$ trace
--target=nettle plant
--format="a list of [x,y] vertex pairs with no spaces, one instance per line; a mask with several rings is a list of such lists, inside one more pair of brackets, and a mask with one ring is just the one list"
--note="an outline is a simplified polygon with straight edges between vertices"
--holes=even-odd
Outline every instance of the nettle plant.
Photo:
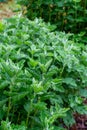
[[86,31],[87,29],[86,22],[87,24],[87,17],[86,19],[87,13],[87,0],[57,0],[28,0],[24,1],[26,0],[16,0],[18,3],[24,6],[26,6],[27,12],[24,8],[23,13],[26,14],[29,19],[35,19],[36,17],[40,17],[44,19],[47,23],[48,21],[52,23],[52,24],[56,24],[58,28],[58,30],[62,30],[62,31],[64,30],[68,32],[74,32],[74,33],[82,31]]
[[65,34],[64,32],[60,32],[52,31],[56,28],[50,24],[46,24],[40,19],[36,19],[33,21],[28,20],[28,19],[15,16],[15,17],[6,20],[0,23],[1,28],[0,29],[0,120],[1,124],[0,129],[5,130],[17,130],[15,129],[24,130],[65,130],[64,126],[70,127],[75,122],[73,116],[74,113],[87,114],[87,106],[83,102],[87,95],[87,90],[85,89],[87,85],[87,47],[82,44],[76,43],[75,44],[73,39],[71,40],[71,34]]
[[[87,44],[87,13],[87,0],[56,0],[14,0],[18,2],[17,3],[22,5],[22,14],[27,16],[29,19],[33,20],[37,17],[38,18],[42,18],[45,22],[49,22],[57,26],[56,30],[61,31],[69,32],[77,34],[76,39],[78,38],[79,41],[83,43]],[[83,34],[81,41],[79,38],[78,33],[82,34],[83,32],[84,36]]]

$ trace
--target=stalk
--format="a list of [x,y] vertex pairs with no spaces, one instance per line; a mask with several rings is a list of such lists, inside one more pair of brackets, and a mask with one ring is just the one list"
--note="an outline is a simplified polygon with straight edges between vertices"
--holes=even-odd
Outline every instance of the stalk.
[[[32,129],[34,125],[34,121],[32,121],[31,126]],[[36,110],[33,116],[35,117],[36,113],[37,115],[37,110]]]
[[[9,115],[9,114],[12,107],[11,104],[11,95],[8,99],[8,105],[7,116],[8,119]],[[12,83],[10,86],[10,94],[12,91]]]
[[[27,115],[26,122],[26,126],[28,126],[29,119],[30,115],[30,111],[29,110]],[[30,105],[30,110],[32,110],[33,99],[32,98]]]
[[8,108],[7,113],[7,117],[8,119],[9,115],[11,108],[11,97],[9,97]]
[[51,10],[50,5],[48,5],[49,7],[49,22],[51,22]]
[[19,123],[20,119],[20,113],[19,111],[18,116],[17,123]]
[[65,65],[64,65],[61,72],[60,73],[60,77],[62,77],[63,72],[65,68]]
[[30,112],[28,112],[26,120],[26,126],[28,126],[28,124]]
[[12,112],[11,123],[13,120],[13,116],[15,111],[14,106]]
[[[77,18],[77,10],[75,8],[75,23]],[[77,23],[76,23],[75,24],[75,34],[77,30]],[[75,3],[75,7],[76,7],[76,1]]]

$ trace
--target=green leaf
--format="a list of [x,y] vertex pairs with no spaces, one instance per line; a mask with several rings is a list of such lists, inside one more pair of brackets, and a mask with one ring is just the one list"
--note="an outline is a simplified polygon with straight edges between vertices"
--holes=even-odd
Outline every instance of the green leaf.
[[81,96],[87,98],[87,91],[84,87],[84,89],[81,89],[80,92]]
[[43,84],[42,86],[42,82],[41,80],[38,84],[37,80],[36,82],[35,79],[33,79],[33,83],[32,86],[34,90],[35,93],[38,94],[42,94],[44,91]]
[[0,32],[4,31],[5,26],[4,25],[0,20]]
[[50,66],[53,60],[51,58],[45,65],[45,66],[47,70]]
[[36,67],[38,65],[38,61],[33,60],[35,59],[29,58],[30,60],[30,62],[29,62],[32,67]]
[[2,82],[0,85],[0,89],[5,89],[3,88],[9,87],[7,86],[11,83],[10,82],[6,80],[7,81]]
[[34,108],[39,111],[47,109],[46,108],[46,103],[42,102],[37,102],[39,103],[34,104]]
[[77,85],[74,79],[72,78],[67,78],[63,79],[63,82],[69,85],[72,85],[69,87],[73,87],[76,88],[77,86]]
[[29,112],[28,113],[32,111],[31,108],[31,104],[30,103],[27,103],[24,105],[24,109],[27,111],[25,112]]

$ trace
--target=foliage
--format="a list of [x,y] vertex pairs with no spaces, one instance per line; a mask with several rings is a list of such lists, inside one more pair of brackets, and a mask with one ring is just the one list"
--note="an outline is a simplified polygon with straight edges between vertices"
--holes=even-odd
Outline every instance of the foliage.
[[56,27],[49,24],[45,24],[41,19],[35,19],[33,22],[25,18],[15,17],[9,19],[3,22],[2,28],[0,34],[0,114],[1,128],[7,130],[17,130],[15,129],[23,130],[28,128],[28,130],[63,130],[63,123],[68,127],[74,123],[73,112],[77,112],[82,114],[87,112],[87,107],[83,103],[83,98],[80,97],[86,97],[86,89],[84,93],[84,89],[87,85],[87,46],[80,44],[72,39],[72,34],[66,34],[63,32],[59,32],[53,31]]
[[23,124],[19,125],[13,125],[15,124],[11,125],[11,122],[7,121],[2,121],[1,124],[0,130],[26,130],[26,128]]
[[35,19],[36,17],[40,17],[44,19],[47,22],[51,22],[52,24],[56,24],[58,28],[58,30],[60,30],[70,32],[74,32],[74,33],[82,31],[86,31],[87,29],[87,24],[86,26],[87,20],[87,0],[57,0],[28,0],[24,1],[26,0],[18,0],[18,4],[19,3],[27,7],[27,13],[24,9],[24,13],[26,13],[27,17],[30,19]]

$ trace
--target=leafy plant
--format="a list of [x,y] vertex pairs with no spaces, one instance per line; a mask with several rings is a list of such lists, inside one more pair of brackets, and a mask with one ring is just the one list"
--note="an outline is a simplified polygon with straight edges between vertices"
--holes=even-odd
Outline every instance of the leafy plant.
[[[35,19],[36,17],[40,17],[44,19],[47,22],[51,22],[52,24],[56,24],[58,28],[58,30],[60,30],[64,31],[78,33],[76,32],[86,31],[87,29],[86,25],[87,21],[86,14],[87,16],[87,2],[86,0],[82,1],[84,0],[65,0],[67,1],[61,0],[36,0],[38,1],[32,0],[17,0],[19,1],[15,0],[20,4],[26,6],[26,8],[23,9],[23,13],[26,14],[29,19]],[[27,7],[27,11],[26,10]]]
[[[23,129],[36,130],[40,129],[41,130],[64,130],[63,124],[69,127],[71,125],[75,122],[73,118],[73,112],[77,112],[82,114],[87,112],[87,107],[83,103],[83,98],[81,97],[86,97],[86,95],[83,91],[87,85],[87,58],[86,60],[87,52],[87,46],[80,44],[72,39],[72,34],[66,34],[62,32],[53,31],[56,27],[49,24],[45,24],[41,19],[36,19],[33,21],[31,21],[26,18],[22,17],[22,18],[15,16],[2,22],[5,27],[0,33],[0,111],[1,129],[14,130],[18,129],[22,130]],[[24,123],[22,126],[22,121]]]
[[8,121],[3,121],[2,120],[0,129],[3,130],[26,130],[26,128],[23,124],[19,125],[13,125],[15,124],[10,125],[12,124]]

